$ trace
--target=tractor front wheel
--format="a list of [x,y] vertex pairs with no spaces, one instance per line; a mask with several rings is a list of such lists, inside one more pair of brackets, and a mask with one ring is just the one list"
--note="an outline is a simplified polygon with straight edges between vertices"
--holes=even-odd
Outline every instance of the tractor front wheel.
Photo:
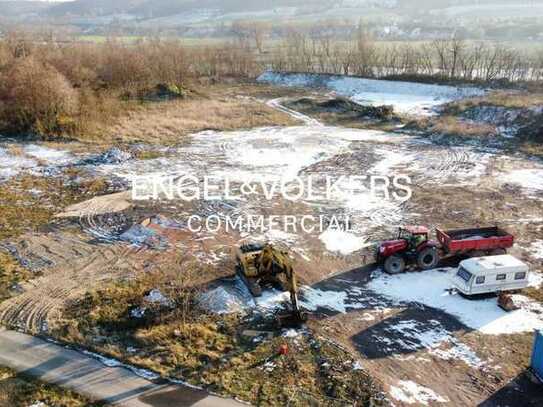
[[406,267],[406,264],[404,258],[396,255],[394,255],[387,258],[384,263],[384,267],[386,272],[390,274],[399,274],[404,272]]
[[437,251],[435,247],[427,247],[420,252],[417,259],[417,264],[420,269],[424,270],[428,270],[436,267],[438,263],[439,259]]

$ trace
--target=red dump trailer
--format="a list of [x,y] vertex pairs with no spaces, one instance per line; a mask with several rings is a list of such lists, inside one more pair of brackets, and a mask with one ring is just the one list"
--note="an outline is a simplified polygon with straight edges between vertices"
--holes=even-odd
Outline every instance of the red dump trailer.
[[465,255],[471,257],[481,257],[487,255],[500,255],[505,254],[507,249],[513,246],[515,237],[499,227],[487,227],[485,228],[478,228],[464,229],[444,231],[438,228],[436,230],[436,235],[437,239],[440,244],[441,251],[443,256],[456,255]]
[[414,265],[423,270],[434,268],[441,259],[454,256],[473,257],[480,257],[488,255],[498,255],[505,254],[507,249],[513,246],[514,240],[513,235],[498,227],[475,228],[444,231],[436,228],[437,241],[431,240],[429,229],[423,226],[407,226],[400,228],[398,238],[382,242],[377,248],[376,259],[377,263],[383,265],[385,270],[391,274],[401,273],[410,265]]

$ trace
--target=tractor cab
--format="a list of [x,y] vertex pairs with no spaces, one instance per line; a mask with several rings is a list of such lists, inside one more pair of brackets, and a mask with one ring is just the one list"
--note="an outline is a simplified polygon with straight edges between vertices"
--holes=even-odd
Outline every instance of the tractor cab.
[[399,230],[398,240],[404,240],[407,242],[409,250],[417,250],[418,247],[429,240],[429,229],[424,226],[407,226],[403,227],[400,227]]

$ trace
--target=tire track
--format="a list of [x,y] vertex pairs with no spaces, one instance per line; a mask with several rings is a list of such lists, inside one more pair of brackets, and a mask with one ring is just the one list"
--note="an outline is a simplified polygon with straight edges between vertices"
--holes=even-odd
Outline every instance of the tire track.
[[105,280],[114,279],[129,275],[132,271],[145,256],[141,256],[142,252],[123,245],[110,246],[92,245],[95,249],[91,255],[81,257],[77,263],[67,267],[66,263],[59,265],[52,269],[46,271],[44,275],[22,285],[24,292],[0,304],[0,323],[12,327],[26,331],[38,333],[44,330],[59,317],[61,311],[69,301],[79,297]]

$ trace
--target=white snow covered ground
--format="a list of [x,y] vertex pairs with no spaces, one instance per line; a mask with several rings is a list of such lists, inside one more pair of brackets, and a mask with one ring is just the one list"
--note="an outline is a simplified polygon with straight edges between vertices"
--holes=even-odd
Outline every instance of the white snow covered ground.
[[441,396],[432,390],[409,380],[400,380],[396,386],[390,386],[389,392],[392,397],[397,400],[407,404],[414,404],[427,406],[429,402],[436,403],[447,403],[449,400]]
[[351,233],[345,231],[329,229],[322,233],[319,237],[324,244],[327,250],[331,252],[336,252],[347,255],[363,248],[371,246],[372,242],[368,243],[368,238],[364,237],[359,237]]
[[483,366],[484,362],[478,357],[474,351],[454,337],[449,331],[447,331],[439,321],[433,319],[424,322],[413,320],[402,320],[393,325],[384,328],[387,334],[383,336],[374,335],[372,338],[375,342],[380,344],[380,350],[392,354],[400,351],[403,353],[410,352],[414,353],[422,349],[426,349],[431,354],[441,359],[448,360],[460,360],[472,367],[479,368]]
[[[473,300],[466,299],[458,294],[452,294],[447,291],[450,287],[450,277],[457,269],[438,269],[426,271],[422,274],[414,274],[410,273],[392,276],[384,274],[379,274],[368,284],[368,288],[384,295],[400,303],[405,302],[417,302],[432,307],[440,309],[457,318],[468,327],[475,329],[485,334],[504,334],[524,332],[529,332],[535,329],[543,329],[543,306],[522,296],[518,298],[525,303],[519,311],[506,312],[498,307],[496,298]],[[540,276],[535,275],[536,284],[540,282]]]
[[393,105],[395,112],[407,114],[426,115],[431,113],[432,109],[441,104],[454,100],[471,96],[476,96],[484,94],[484,90],[475,88],[457,87],[406,82],[369,79],[354,77],[332,76],[313,74],[281,73],[269,71],[261,75],[258,80],[263,82],[286,86],[302,87],[323,86],[342,96],[348,97],[358,103],[370,105]]
[[20,147],[20,144],[14,144],[6,143],[0,147],[0,182],[5,181],[23,172],[27,172],[36,175],[48,175],[55,171],[56,168],[75,162],[77,158],[69,152],[64,150],[59,150],[36,144],[29,144],[23,145],[23,148],[15,153],[8,148],[11,146]]
[[74,162],[76,158],[69,151],[63,150],[58,150],[40,145],[34,144],[29,144],[24,147],[24,153],[27,155],[44,162],[47,164],[65,165]]
[[535,192],[543,191],[543,168],[535,168],[531,169],[526,169],[514,170],[507,174],[502,178],[502,182],[516,184],[529,191],[537,191]]
[[16,175],[23,170],[31,168],[37,166],[37,162],[34,160],[25,156],[17,155],[10,153],[7,149],[0,147],[0,181],[8,179]]

